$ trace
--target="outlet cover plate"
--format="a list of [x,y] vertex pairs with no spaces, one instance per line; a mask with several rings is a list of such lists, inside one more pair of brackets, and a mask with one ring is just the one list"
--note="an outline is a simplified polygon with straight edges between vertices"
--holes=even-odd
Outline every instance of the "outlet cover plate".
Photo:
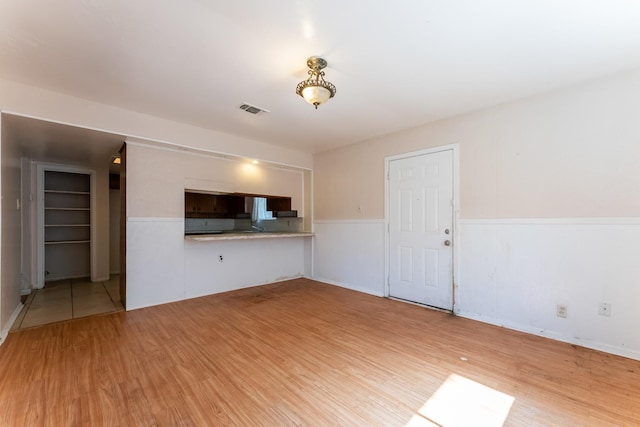
[[556,313],[558,317],[565,318],[567,317],[567,306],[565,305],[558,304],[557,307],[557,313]]
[[606,316],[611,316],[611,305],[610,303],[606,303],[603,302],[599,303],[599,312],[598,310],[599,315]]

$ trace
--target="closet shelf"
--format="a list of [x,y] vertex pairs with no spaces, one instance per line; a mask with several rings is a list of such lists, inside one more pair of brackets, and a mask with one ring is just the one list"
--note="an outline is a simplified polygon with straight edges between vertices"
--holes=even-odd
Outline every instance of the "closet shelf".
[[87,208],[63,207],[45,207],[45,210],[67,211],[90,211],[90,208],[87,207]]
[[57,190],[44,190],[44,193],[61,194],[65,194],[84,195],[89,195],[92,193],[88,192],[75,191]]
[[90,227],[90,224],[45,224],[44,227]]
[[69,244],[75,244],[90,243],[90,240],[68,240],[64,241],[45,241],[45,245],[50,245]]

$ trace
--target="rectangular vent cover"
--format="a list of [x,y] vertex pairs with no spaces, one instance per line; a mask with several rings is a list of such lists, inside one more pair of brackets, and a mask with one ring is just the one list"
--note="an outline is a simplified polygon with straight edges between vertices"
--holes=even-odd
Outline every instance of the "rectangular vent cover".
[[244,103],[239,107],[240,109],[252,114],[257,114],[262,112],[265,113],[269,113],[270,111],[257,106],[246,103]]

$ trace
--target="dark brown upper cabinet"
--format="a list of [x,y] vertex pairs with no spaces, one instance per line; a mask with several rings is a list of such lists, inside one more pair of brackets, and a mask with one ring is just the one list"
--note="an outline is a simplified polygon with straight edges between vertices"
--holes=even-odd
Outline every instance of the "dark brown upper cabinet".
[[274,216],[277,216],[276,212],[291,212],[291,197],[285,197],[239,194],[212,194],[189,192],[185,192],[185,218],[233,218],[248,217],[251,213],[246,202],[246,197],[265,197],[267,200],[267,210],[274,212]]

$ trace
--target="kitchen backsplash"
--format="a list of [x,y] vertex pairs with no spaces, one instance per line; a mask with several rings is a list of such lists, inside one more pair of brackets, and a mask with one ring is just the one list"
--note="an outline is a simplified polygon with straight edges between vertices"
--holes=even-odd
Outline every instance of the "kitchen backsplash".
[[297,217],[295,218],[282,218],[257,221],[252,223],[250,219],[218,219],[196,218],[185,218],[185,232],[229,231],[236,230],[253,230],[252,225],[258,228],[262,231],[282,231],[299,232],[303,231],[303,218]]

